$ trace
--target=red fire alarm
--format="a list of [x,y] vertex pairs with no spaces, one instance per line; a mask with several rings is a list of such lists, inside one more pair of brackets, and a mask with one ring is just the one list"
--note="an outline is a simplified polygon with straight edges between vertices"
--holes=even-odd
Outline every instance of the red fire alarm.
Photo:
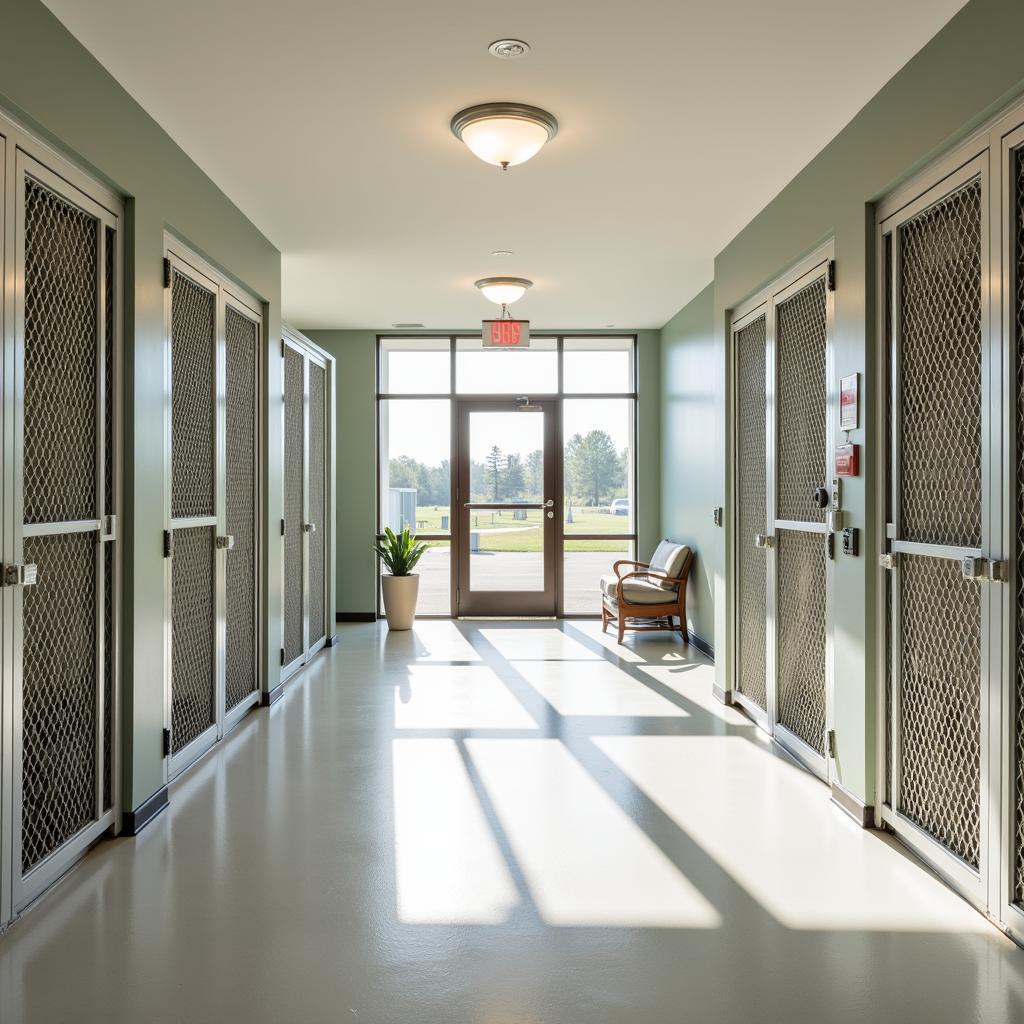
[[837,476],[855,477],[859,475],[859,444],[844,444],[836,447],[835,454],[835,472]]

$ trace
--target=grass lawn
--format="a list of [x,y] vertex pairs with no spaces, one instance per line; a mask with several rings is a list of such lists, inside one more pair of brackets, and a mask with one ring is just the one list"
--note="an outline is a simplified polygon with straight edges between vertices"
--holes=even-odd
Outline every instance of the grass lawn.
[[[541,550],[543,512],[536,510],[528,510],[526,520],[516,520],[510,512],[502,513],[481,510],[473,513],[473,526],[481,531],[480,542],[481,551],[528,552]],[[619,540],[572,540],[573,533],[612,534],[627,532],[630,528],[629,517],[614,515],[593,509],[573,508],[573,523],[565,526],[567,551],[592,551],[627,552],[630,542]],[[447,532],[453,526],[449,517],[447,527],[442,527],[442,516],[449,516],[449,508],[445,506],[417,507],[417,533]],[[489,533],[491,529],[510,532]]]

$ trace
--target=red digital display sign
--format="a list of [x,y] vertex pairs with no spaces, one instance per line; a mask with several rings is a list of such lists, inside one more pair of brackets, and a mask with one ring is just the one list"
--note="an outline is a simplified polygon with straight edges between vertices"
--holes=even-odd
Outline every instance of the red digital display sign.
[[482,322],[482,338],[484,347],[521,348],[529,348],[529,321],[521,320],[502,319],[500,320],[486,320]]

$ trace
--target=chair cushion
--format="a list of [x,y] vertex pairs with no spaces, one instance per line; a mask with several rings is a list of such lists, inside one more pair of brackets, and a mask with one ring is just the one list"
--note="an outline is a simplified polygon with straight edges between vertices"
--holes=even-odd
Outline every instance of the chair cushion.
[[[688,547],[666,539],[660,542],[651,559],[650,568],[662,572],[669,577],[678,578],[689,552]],[[677,585],[663,582],[655,584],[664,590],[675,591]]]
[[[642,578],[633,578],[623,582],[623,595],[625,602],[633,604],[664,604],[672,601],[672,594],[667,592],[661,584],[654,583]],[[613,574],[601,576],[601,588],[603,597],[614,603],[617,599],[617,588],[618,578]]]

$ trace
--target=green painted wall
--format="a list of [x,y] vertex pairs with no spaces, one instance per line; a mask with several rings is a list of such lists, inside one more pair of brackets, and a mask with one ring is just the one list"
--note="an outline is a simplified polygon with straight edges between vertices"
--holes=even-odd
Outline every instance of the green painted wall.
[[[168,392],[164,372],[162,260],[165,229],[171,230],[216,265],[224,269],[265,302],[267,346],[266,370],[269,395],[280,396],[279,324],[280,320],[280,255],[268,241],[38,0],[0,0],[0,20],[5,32],[5,53],[0,65],[0,105],[57,148],[127,197],[125,328],[126,426],[124,531],[124,718],[123,794],[125,809],[135,808],[163,785],[162,732],[164,725],[164,583],[168,565],[162,556],[162,533],[170,514],[163,440],[165,400]],[[268,551],[265,590],[268,625],[264,645],[265,684],[272,687],[279,679],[281,552],[279,532],[269,528],[281,515],[281,409],[275,396],[267,412],[268,434],[266,477]],[[267,151],[255,146],[254,158],[267,158]]]
[[[863,445],[862,477],[848,481],[843,493],[849,524],[862,530],[862,556],[836,558],[835,699],[839,782],[867,803],[875,803],[874,555],[879,549],[873,521],[875,438],[872,428],[877,398],[873,320],[874,230],[873,203],[1024,90],[1020,42],[1024,35],[1024,5],[1017,0],[973,0],[875,96],[851,122],[718,256],[714,266],[713,354],[706,354],[702,331],[691,332],[687,340],[674,324],[702,322],[707,313],[704,293],[664,328],[663,339],[673,353],[679,345],[694,354],[667,357],[662,399],[671,407],[673,396],[693,394],[688,403],[714,405],[719,426],[711,441],[687,428],[681,436],[674,432],[682,413],[666,415],[664,509],[691,501],[706,509],[727,502],[727,423],[725,383],[729,369],[727,313],[824,240],[834,237],[838,284],[835,307],[835,377],[858,371],[863,373],[862,426],[850,439]],[[713,583],[715,647],[724,654],[728,640],[725,544],[717,543],[704,555]],[[705,446],[713,447],[704,475],[669,472],[691,455],[703,458]],[[679,378],[693,362],[715,370],[705,387]],[[729,688],[728,662],[718,657],[718,684]],[[705,421],[696,414],[684,417],[695,425]]]
[[714,568],[720,561],[724,532],[713,524],[713,508],[720,502],[713,498],[712,484],[720,475],[715,445],[709,443],[721,429],[720,412],[709,388],[718,376],[714,324],[714,290],[711,284],[662,328],[660,372],[662,449],[661,454],[661,529],[666,536],[689,544],[696,556],[686,599],[690,630],[708,643],[714,643]]
[[[342,613],[367,613],[376,607],[377,565],[370,547],[376,527],[376,473],[375,450],[376,338],[379,333],[395,336],[408,332],[369,329],[365,330],[303,329],[303,333],[337,358],[337,429],[338,433],[337,460],[337,610]],[[591,331],[586,334],[637,334],[638,412],[638,544],[641,554],[650,552],[657,542],[660,516],[660,393],[660,337],[658,331]],[[472,334],[470,329],[431,331],[431,333]],[[535,329],[535,333],[584,333],[569,331]]]

